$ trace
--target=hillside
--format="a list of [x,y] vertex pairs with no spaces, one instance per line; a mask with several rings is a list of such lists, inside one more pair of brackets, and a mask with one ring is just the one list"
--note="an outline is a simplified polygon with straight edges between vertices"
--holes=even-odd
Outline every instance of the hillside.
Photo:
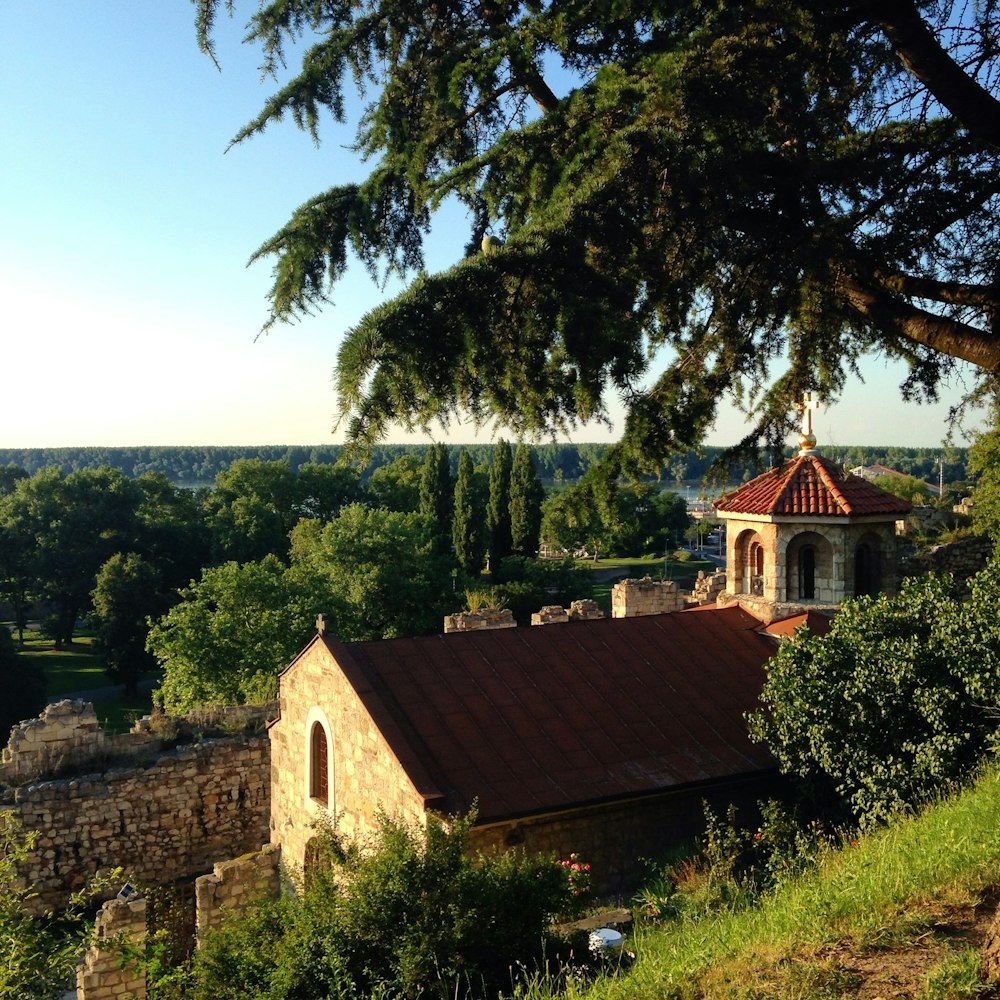
[[851,841],[826,856],[819,869],[787,885],[755,907],[683,923],[640,926],[631,945],[638,957],[631,971],[601,980],[587,994],[589,1000],[660,1000],[696,998],[740,998],[921,997],[932,998],[1000,996],[1000,989],[984,986],[979,979],[980,949],[1000,897],[1000,767],[994,765],[968,790],[890,828]]

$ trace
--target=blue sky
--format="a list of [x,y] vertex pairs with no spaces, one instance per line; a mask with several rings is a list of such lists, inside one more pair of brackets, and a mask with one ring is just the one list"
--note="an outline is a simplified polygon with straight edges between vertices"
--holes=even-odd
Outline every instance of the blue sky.
[[[244,266],[251,252],[286,221],[293,208],[327,187],[361,175],[362,168],[344,146],[351,136],[328,129],[318,149],[290,121],[226,153],[229,139],[260,107],[273,85],[259,80],[257,52],[239,43],[249,4],[233,20],[220,19],[217,45],[222,73],[196,47],[192,5],[181,0],[0,0],[0,445],[7,447],[186,444],[313,444],[330,442],[335,405],[331,377],[339,335],[395,288],[381,289],[357,266],[322,315],[257,336],[265,317],[270,265]],[[934,407],[899,403],[900,370],[876,360],[865,366],[866,385],[852,386],[838,405],[822,407],[814,421],[819,443],[939,445],[945,433],[945,415],[960,386]],[[446,265],[460,253],[465,232],[437,234],[427,257],[431,268]],[[728,445],[742,435],[742,418],[726,410],[709,442]],[[574,440],[608,440],[606,429],[591,425],[574,434]],[[472,427],[454,427],[442,440],[473,441]]]

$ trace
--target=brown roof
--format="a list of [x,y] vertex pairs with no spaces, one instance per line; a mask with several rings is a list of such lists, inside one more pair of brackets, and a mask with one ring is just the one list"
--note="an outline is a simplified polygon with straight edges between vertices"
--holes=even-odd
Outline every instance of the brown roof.
[[481,823],[748,774],[775,766],[769,753],[748,740],[742,713],[754,707],[764,678],[763,664],[774,651],[774,641],[758,632],[760,621],[736,606],[696,615],[676,614],[345,644],[324,638],[419,790],[443,811],[464,811],[477,799]]
[[911,510],[910,504],[863,479],[845,472],[830,460],[813,453],[797,456],[780,467],[772,469],[719,499],[714,504],[717,511],[756,515],[802,515],[849,516],[881,514],[902,516]]
[[764,627],[763,631],[770,635],[778,637],[787,636],[794,636],[797,629],[803,626],[807,626],[811,635],[816,636],[823,636],[829,633],[832,627],[832,620],[827,616],[811,609],[805,612],[772,622]]

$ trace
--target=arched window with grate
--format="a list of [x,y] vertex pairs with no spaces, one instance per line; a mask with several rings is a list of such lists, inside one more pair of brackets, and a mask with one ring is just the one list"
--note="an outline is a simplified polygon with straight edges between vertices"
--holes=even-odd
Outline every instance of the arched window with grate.
[[324,807],[329,807],[329,748],[326,732],[320,721],[313,722],[310,740],[310,796]]

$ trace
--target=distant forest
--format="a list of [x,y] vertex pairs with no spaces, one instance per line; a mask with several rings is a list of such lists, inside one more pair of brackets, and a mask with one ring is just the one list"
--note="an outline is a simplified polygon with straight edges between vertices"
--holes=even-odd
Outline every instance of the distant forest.
[[[162,473],[177,485],[192,487],[213,485],[216,476],[241,458],[286,462],[294,472],[308,463],[336,463],[342,456],[342,446],[273,446],[68,447],[64,448],[0,449],[0,467],[13,464],[30,474],[54,466],[65,473],[107,465],[133,478],[146,473]],[[945,483],[966,480],[967,448],[908,448],[889,446],[827,446],[821,453],[847,467],[881,464],[905,474],[937,484],[943,459]],[[549,484],[576,481],[602,456],[608,445],[551,443],[533,446],[538,475]],[[674,458],[664,465],[660,478],[667,484],[703,480],[710,466],[725,450],[719,447],[706,447]],[[428,445],[383,444],[374,448],[361,477],[365,482],[373,471],[408,453],[424,456]],[[474,465],[489,465],[493,450],[492,444],[448,445],[453,473],[462,450],[470,452]],[[766,466],[733,470],[732,481],[743,481],[765,470]]]

